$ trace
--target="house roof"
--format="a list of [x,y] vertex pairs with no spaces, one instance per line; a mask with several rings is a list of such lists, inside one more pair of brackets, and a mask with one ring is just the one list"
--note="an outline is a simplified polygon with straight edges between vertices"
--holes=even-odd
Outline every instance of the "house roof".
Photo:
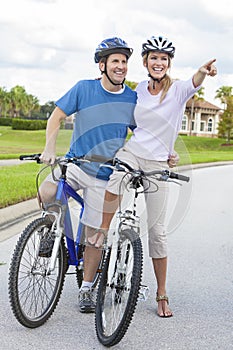
[[[210,109],[214,110],[219,111],[222,109],[217,106],[216,106],[209,102],[204,100],[194,100],[194,108]],[[191,108],[192,104],[192,99],[189,99],[186,104],[187,109],[188,108]]]

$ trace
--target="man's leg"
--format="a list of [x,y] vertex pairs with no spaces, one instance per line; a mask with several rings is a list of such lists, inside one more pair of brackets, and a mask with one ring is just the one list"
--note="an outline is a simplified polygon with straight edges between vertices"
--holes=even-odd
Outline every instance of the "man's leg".
[[[84,256],[84,273],[82,285],[79,291],[79,308],[80,312],[85,313],[90,313],[95,311],[95,301],[92,287],[94,278],[100,263],[102,254],[102,249],[96,249],[95,247],[89,246],[86,244]],[[93,234],[95,234],[96,229],[86,226],[85,227],[86,240],[88,241]]]
[[[52,203],[54,202],[56,194],[57,189],[57,185],[55,184],[45,180],[41,185],[39,188],[39,189],[37,197],[39,202],[41,201],[44,207],[47,204]],[[41,204],[40,202],[39,204]]]
[[121,197],[123,196],[119,196],[110,192],[106,190],[105,195],[103,208],[103,212],[102,223],[100,227],[100,231],[95,232],[88,237],[88,242],[93,245],[97,248],[101,248],[110,226],[113,217],[119,205],[119,197],[121,201]]

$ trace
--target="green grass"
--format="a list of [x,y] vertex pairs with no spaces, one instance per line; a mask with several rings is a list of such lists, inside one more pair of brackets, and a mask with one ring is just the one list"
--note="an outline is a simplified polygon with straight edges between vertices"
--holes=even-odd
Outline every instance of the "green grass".
[[[12,130],[11,127],[6,127],[0,126],[0,159],[11,159],[18,158],[20,154],[31,153],[42,153],[45,143],[45,130],[32,131],[24,130]],[[57,154],[60,155],[65,154],[69,147],[70,140],[72,132],[71,130],[60,130],[59,135],[57,141]]]
[[[1,208],[27,200],[36,197],[37,192],[36,183],[36,177],[39,172],[46,166],[32,162],[29,163],[23,163],[19,165],[13,166],[2,166],[0,174],[1,193],[0,200],[0,208]],[[49,174],[51,168],[47,167],[42,173],[39,177],[39,185],[45,177]]]
[[233,144],[226,146],[225,144],[225,140],[216,138],[209,138],[190,136],[179,136],[177,140],[175,149],[179,153],[180,157],[180,164],[184,164],[191,163],[193,164],[206,162],[229,161],[233,161]]
[[[36,196],[35,176],[42,166],[34,163],[23,163],[16,166],[7,166],[1,167],[0,178],[0,208],[32,198]],[[223,146],[225,140],[221,139],[196,137],[192,136],[179,136],[175,147],[180,157],[180,164],[200,163],[204,162],[233,161],[233,146]],[[45,142],[45,130],[39,131],[14,131],[9,127],[0,127],[0,159],[18,158],[19,154],[25,154],[42,152]],[[70,130],[60,130],[57,142],[57,154],[65,154],[68,149],[72,131]]]
[[39,165],[35,163],[24,164],[17,166],[5,166],[1,167],[0,177],[1,189],[0,208],[26,200],[35,197],[36,195],[35,177],[39,169]]

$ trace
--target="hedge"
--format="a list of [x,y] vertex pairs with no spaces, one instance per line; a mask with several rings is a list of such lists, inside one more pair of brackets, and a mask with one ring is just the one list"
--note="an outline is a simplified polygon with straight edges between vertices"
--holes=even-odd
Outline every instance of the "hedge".
[[12,118],[4,117],[0,117],[0,126],[11,126],[12,124]]
[[13,118],[12,121],[12,129],[15,130],[39,130],[46,129],[47,121],[48,120],[29,120]]

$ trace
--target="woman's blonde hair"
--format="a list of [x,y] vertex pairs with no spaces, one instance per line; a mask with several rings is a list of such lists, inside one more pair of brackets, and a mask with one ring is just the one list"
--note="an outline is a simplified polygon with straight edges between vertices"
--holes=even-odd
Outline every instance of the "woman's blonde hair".
[[[160,99],[160,104],[164,99],[169,89],[173,82],[173,81],[170,77],[170,76],[166,74],[162,82],[163,86],[162,93]],[[150,52],[153,52],[151,51],[149,52],[147,52],[143,57],[143,64],[146,68],[147,66],[147,59]],[[168,56],[169,63],[168,65],[169,69],[171,66],[171,59],[169,55]]]

